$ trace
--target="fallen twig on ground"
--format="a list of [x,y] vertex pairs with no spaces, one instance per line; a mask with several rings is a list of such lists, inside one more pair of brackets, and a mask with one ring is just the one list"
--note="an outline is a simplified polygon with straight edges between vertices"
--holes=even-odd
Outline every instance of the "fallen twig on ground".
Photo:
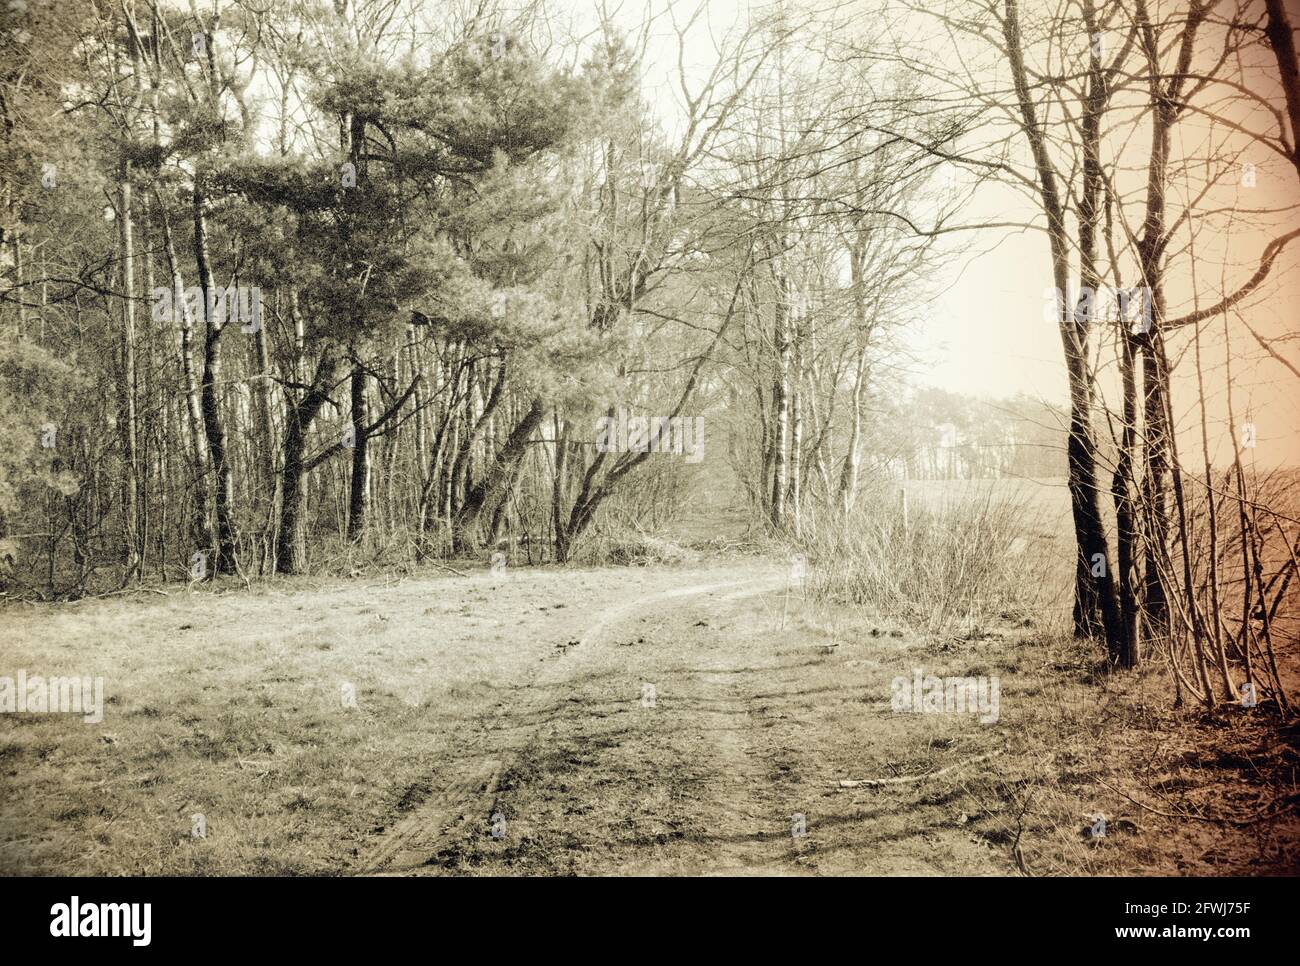
[[910,775],[876,779],[854,780],[839,780],[837,784],[839,788],[875,787],[879,786],[910,783],[939,777],[954,770],[989,759],[1001,754],[1000,750],[947,766],[938,770],[918,775]]

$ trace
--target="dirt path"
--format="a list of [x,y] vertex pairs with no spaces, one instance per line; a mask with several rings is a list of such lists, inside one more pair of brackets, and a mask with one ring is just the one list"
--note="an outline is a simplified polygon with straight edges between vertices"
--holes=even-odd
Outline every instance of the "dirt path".
[[[778,565],[765,561],[728,569],[728,581],[703,583],[684,573],[678,586],[609,606],[596,614],[577,644],[537,676],[527,691],[527,727],[509,730],[509,742],[484,745],[481,757],[501,762],[501,769],[458,814],[469,817],[449,826],[443,816],[427,815],[424,871],[478,874],[923,874],[1008,872],[1008,861],[968,827],[951,794],[936,798],[925,783],[852,793],[838,788],[838,778],[921,771],[984,751],[999,739],[970,720],[922,720],[890,712],[888,680],[911,665],[916,641],[863,628],[823,626]],[[495,837],[488,829],[492,814],[499,817]],[[980,777],[956,772],[955,781]]]
[[[762,695],[754,692],[754,653],[729,648],[706,655],[677,682],[696,709],[690,722],[706,739],[695,758],[711,776],[707,800],[698,806],[704,813],[714,813],[707,823],[716,833],[708,837],[705,846],[665,862],[653,861],[627,869],[640,873],[684,875],[778,875],[801,874],[795,830],[796,812],[787,813],[775,802],[773,762],[761,739],[765,715]],[[782,591],[796,592],[784,578],[743,592],[728,592],[713,604],[709,617],[693,621],[694,614],[683,615],[692,628],[723,621],[734,622],[743,610],[775,621],[778,606],[785,611]],[[754,598],[778,592],[769,602],[770,614]]]
[[747,562],[717,573],[679,572],[664,588],[617,594],[587,616],[583,630],[514,684],[508,697],[483,714],[476,728],[450,742],[458,751],[455,762],[438,762],[429,777],[429,796],[377,839],[362,868],[369,874],[754,874],[1006,872],[1006,863],[960,825],[966,819],[947,807],[930,808],[923,785],[852,793],[837,788],[837,779],[858,774],[897,774],[907,761],[964,756],[966,742],[935,736],[934,722],[901,722],[889,712],[887,677],[906,643],[895,637],[843,637],[813,620],[782,568],[770,562]]
[[[573,697],[583,678],[605,674],[617,660],[615,636],[628,625],[648,620],[658,611],[678,608],[697,599],[731,604],[786,587],[787,579],[767,563],[741,567],[733,578],[717,582],[716,574],[682,571],[679,586],[650,593],[636,593],[598,612],[577,637],[560,646],[556,655],[535,665],[527,680],[514,686],[518,702],[508,713],[505,701],[483,716],[483,727],[457,742],[465,754],[429,778],[435,788],[426,800],[385,831],[361,865],[365,875],[426,874],[439,868],[433,860],[462,836],[474,836],[485,825],[503,839],[503,824],[497,806],[502,780],[539,741],[541,730]],[[718,771],[737,777],[748,767],[742,747],[732,729],[706,719],[704,728],[717,739]],[[700,675],[722,704],[731,705],[736,701],[725,675]],[[658,700],[642,689],[637,698],[643,707]]]

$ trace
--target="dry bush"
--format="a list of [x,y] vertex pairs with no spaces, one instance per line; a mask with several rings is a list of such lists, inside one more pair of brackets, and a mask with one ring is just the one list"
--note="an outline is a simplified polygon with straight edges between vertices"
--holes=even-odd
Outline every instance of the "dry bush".
[[1040,618],[1058,605],[1067,586],[1071,555],[1043,512],[1026,497],[994,485],[970,489],[953,499],[914,501],[904,521],[897,490],[880,490],[866,495],[849,519],[826,516],[806,524],[800,548],[808,557],[807,591],[816,599],[865,606],[932,634],[949,632],[959,623],[995,617]]
[[699,554],[669,541],[640,533],[621,535],[600,533],[583,542],[580,550],[574,557],[575,562],[594,565],[605,564],[619,566],[677,565],[695,562],[699,559]]
[[[1248,681],[1261,690],[1255,700],[1278,703],[1284,711],[1292,704],[1287,694],[1295,689],[1287,680],[1300,630],[1295,591],[1299,545],[1294,471],[1244,472],[1239,495],[1233,469],[1214,472],[1209,481],[1188,475],[1178,534],[1161,558],[1163,581],[1176,618],[1161,643],[1173,667],[1184,672],[1180,680],[1183,688],[1208,706],[1222,699],[1234,704],[1240,698],[1238,687]],[[1186,563],[1182,559],[1183,547],[1176,541],[1186,527]]]
[[[1259,556],[1260,572],[1267,589],[1265,597],[1281,632],[1293,640],[1296,636],[1294,607],[1286,606],[1293,596],[1287,592],[1295,583],[1295,559],[1300,542],[1300,490],[1294,470],[1274,471],[1262,473],[1246,472],[1244,484],[1247,550]],[[1237,626],[1246,612],[1258,612],[1258,599],[1242,600],[1246,586],[1241,509],[1237,500],[1231,468],[1214,477],[1210,491],[1199,481],[1187,491],[1186,514],[1192,574],[1198,601],[1204,609],[1210,594],[1210,492],[1214,497],[1215,521],[1214,545],[1221,609],[1225,619]]]

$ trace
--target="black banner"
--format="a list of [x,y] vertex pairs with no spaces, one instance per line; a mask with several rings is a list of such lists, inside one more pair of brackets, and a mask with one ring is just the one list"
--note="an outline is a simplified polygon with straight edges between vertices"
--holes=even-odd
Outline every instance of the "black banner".
[[620,883],[552,882],[380,878],[358,879],[128,879],[40,878],[0,880],[0,911],[8,953],[29,949],[82,953],[114,950],[120,955],[189,952],[209,954],[272,949],[332,955],[373,952],[388,945],[435,942],[450,953],[457,936],[488,934],[496,949],[516,942],[533,947],[552,942],[558,926],[578,947],[613,930],[644,939],[652,947],[671,941],[676,951],[687,934],[726,936],[727,944],[748,945],[747,928],[760,921],[751,941],[764,944],[781,925],[846,949],[915,947],[917,956],[945,958],[958,950],[1003,949],[1009,937],[1075,953],[1104,948],[1140,951],[1200,946],[1220,957],[1283,941],[1294,925],[1296,881],[1292,879],[860,879],[763,894],[760,900],[781,906],[753,917],[751,883],[718,891],[708,882],[674,882],[667,892],[656,895],[660,883]]

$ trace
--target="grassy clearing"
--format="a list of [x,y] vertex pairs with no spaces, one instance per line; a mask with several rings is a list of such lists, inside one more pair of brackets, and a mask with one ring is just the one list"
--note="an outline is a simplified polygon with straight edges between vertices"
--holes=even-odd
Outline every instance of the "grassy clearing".
[[[481,729],[481,723],[583,620],[570,608],[573,600],[598,601],[607,588],[589,571],[522,573],[513,578],[426,578],[384,585],[347,582],[290,585],[248,594],[232,586],[199,592],[86,602],[75,607],[33,606],[5,610],[1,672],[103,676],[107,701],[104,723],[90,726],[74,715],[0,714],[0,871],[97,874],[322,873],[342,871],[373,834]],[[655,584],[655,577],[638,572],[621,578],[622,593]],[[206,816],[208,838],[191,836],[193,814]],[[343,685],[354,688],[356,708],[343,706]]]
[[[1174,713],[1160,668],[1113,678],[1100,672],[1101,652],[1064,636],[1060,612],[958,611],[939,624],[900,610],[839,601],[817,589],[837,578],[833,555],[800,581],[762,557],[732,557],[707,566],[510,570],[508,574],[274,584],[245,592],[243,585],[4,611],[0,671],[104,676],[109,703],[101,726],[66,715],[0,714],[0,871],[7,873],[172,874],[349,874],[361,872],[394,829],[413,821],[420,833],[394,872],[456,874],[1271,874],[1300,872],[1295,784],[1298,736],[1262,708]],[[918,714],[893,709],[891,683],[918,670],[941,676],[998,678],[998,720],[983,725],[970,713]],[[501,781],[485,793],[451,794],[485,761],[500,761]],[[207,838],[191,835],[194,814],[206,816]],[[1088,833],[1098,815],[1108,821],[1105,838]],[[791,834],[795,815],[804,816],[807,835]],[[343,685],[356,694],[356,708],[344,706]],[[843,779],[886,781],[842,788]],[[1030,568],[1023,581],[1050,584]]]

